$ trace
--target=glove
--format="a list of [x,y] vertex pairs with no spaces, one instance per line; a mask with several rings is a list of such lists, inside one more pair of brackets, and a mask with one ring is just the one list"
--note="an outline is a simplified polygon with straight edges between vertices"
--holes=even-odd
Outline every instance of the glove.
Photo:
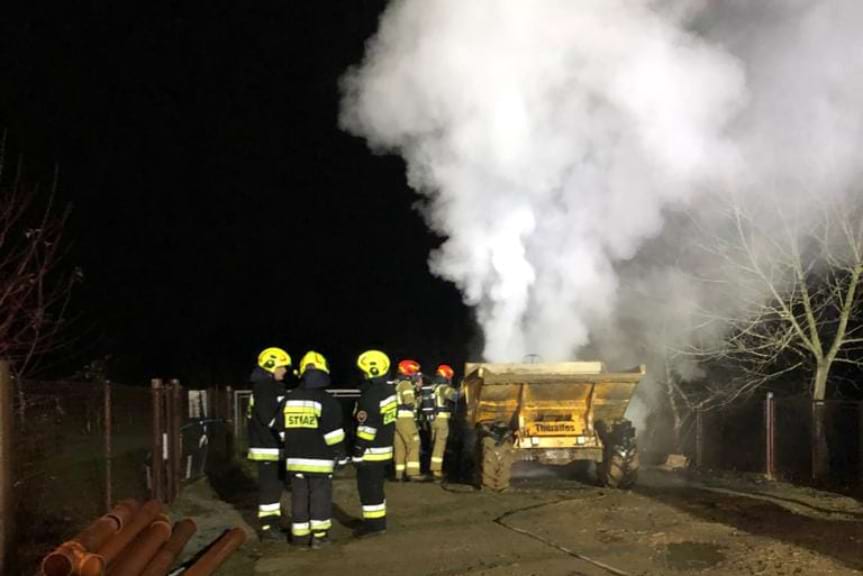
[[350,458],[344,456],[341,457],[337,457],[334,459],[335,471],[339,471],[345,468],[346,465],[350,462]]
[[355,465],[363,463],[363,459],[365,452],[365,448],[356,444],[354,447],[352,461]]

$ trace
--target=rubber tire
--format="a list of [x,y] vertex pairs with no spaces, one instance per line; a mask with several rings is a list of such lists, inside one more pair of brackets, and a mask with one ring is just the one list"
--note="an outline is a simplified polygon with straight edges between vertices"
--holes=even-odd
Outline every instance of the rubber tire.
[[479,469],[479,483],[481,488],[499,492],[507,489],[510,484],[512,463],[514,459],[514,451],[511,440],[507,440],[498,445],[492,437],[486,436],[481,441]]
[[639,469],[639,459],[637,450],[633,449],[624,456],[621,456],[618,451],[614,451],[609,460],[603,463],[603,484],[609,487],[619,489],[629,489],[636,483]]

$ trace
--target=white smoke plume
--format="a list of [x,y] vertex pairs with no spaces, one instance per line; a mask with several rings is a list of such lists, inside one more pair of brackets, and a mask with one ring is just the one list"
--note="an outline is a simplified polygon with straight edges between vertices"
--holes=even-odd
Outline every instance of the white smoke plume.
[[710,190],[733,188],[743,196],[759,194],[765,187],[791,194],[847,193],[861,166],[861,96],[863,92],[863,4],[855,0],[773,0],[716,2],[671,0],[393,0],[382,17],[377,35],[368,42],[365,60],[343,78],[342,128],[365,138],[375,151],[401,154],[407,163],[409,184],[427,199],[424,209],[429,225],[446,240],[430,258],[431,271],[455,283],[474,308],[485,335],[485,358],[494,361],[517,361],[530,352],[548,360],[570,359],[601,332],[605,340],[625,347],[625,338],[607,336],[626,314],[637,315],[641,331],[682,302],[678,314],[687,314],[697,297],[684,277],[656,272],[655,245],[674,247],[682,241],[668,217],[681,210],[698,211]]

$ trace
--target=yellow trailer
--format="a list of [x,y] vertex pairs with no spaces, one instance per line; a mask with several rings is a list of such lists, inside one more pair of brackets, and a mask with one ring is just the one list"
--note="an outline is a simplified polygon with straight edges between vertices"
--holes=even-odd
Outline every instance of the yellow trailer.
[[644,365],[627,372],[607,372],[602,362],[566,362],[561,363],[512,364],[466,363],[463,385],[468,431],[475,439],[474,466],[478,482],[487,489],[502,490],[509,486],[510,468],[513,460],[531,460],[546,464],[566,464],[578,460],[596,460],[599,479],[611,487],[629,487],[637,477],[638,461],[634,427],[623,417],[637,385],[645,373]]

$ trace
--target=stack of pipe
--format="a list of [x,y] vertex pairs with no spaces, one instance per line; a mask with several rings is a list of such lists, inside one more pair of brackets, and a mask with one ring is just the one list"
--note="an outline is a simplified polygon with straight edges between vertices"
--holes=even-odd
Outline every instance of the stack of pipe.
[[181,520],[172,527],[169,519],[163,512],[162,505],[156,500],[147,501],[143,506],[135,500],[125,500],[116,505],[109,513],[97,519],[74,538],[64,543],[44,558],[42,564],[43,576],[154,576],[165,576],[196,530],[194,522],[189,519]]

